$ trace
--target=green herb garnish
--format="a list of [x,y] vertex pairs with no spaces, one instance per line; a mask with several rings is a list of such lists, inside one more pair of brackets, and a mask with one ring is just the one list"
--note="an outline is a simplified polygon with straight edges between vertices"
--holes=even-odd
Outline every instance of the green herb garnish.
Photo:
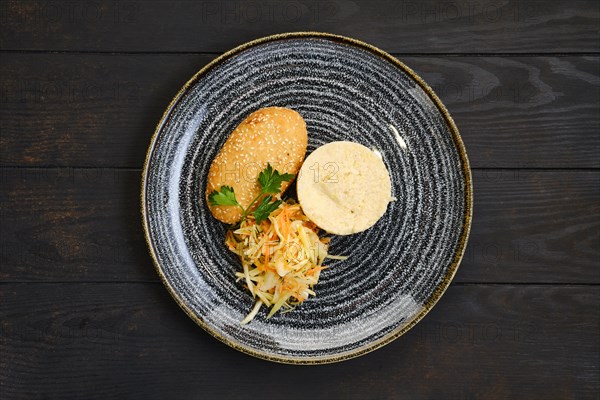
[[263,221],[267,219],[271,213],[277,209],[282,202],[281,200],[276,200],[275,202],[271,202],[273,198],[272,196],[266,196],[261,202],[254,211],[253,214],[255,218],[256,223],[259,224]]
[[233,188],[229,186],[222,186],[220,192],[214,191],[209,195],[209,201],[210,205],[214,206],[218,205],[229,206],[241,206],[237,201]]
[[258,177],[258,181],[261,187],[261,193],[270,193],[277,194],[281,189],[281,185],[283,181],[291,181],[295,175],[286,173],[280,174],[276,169],[275,171],[269,163],[266,168],[260,173]]
[[267,219],[271,212],[277,209],[282,202],[280,199],[273,202],[274,198],[271,194],[277,194],[281,189],[281,185],[284,181],[289,182],[294,178],[294,174],[283,173],[282,175],[269,164],[259,175],[258,181],[261,188],[260,192],[246,209],[237,201],[233,188],[229,186],[222,186],[219,191],[214,191],[209,194],[208,198],[210,206],[238,206],[242,211],[242,216],[240,223],[250,214],[250,210],[257,201],[263,197],[256,209],[251,213],[254,217],[257,224]]

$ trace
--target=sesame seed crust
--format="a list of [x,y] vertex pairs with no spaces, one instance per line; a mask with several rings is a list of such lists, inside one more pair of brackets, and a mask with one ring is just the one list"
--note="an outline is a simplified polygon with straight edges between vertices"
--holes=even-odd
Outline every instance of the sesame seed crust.
[[[219,190],[223,186],[232,186],[238,201],[245,209],[260,192],[260,187],[257,181],[258,175],[269,163],[277,170],[282,173],[290,173],[296,175],[300,169],[306,153],[308,139],[305,121],[299,113],[289,108],[277,107],[266,107],[252,113],[235,128],[210,166],[206,191],[206,197],[214,190]],[[238,207],[228,206],[209,206],[214,218],[226,223],[236,223],[241,217],[241,211]],[[281,192],[285,191],[292,182],[283,182]]]

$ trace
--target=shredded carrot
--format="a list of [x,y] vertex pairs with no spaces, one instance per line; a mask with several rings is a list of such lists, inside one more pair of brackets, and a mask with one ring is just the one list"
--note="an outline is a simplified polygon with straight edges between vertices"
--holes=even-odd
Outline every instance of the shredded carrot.
[[264,243],[263,248],[262,254],[264,255],[264,265],[268,265],[269,264],[270,256],[270,250],[268,244]]
[[237,254],[242,262],[243,272],[236,272],[236,277],[243,282],[256,300],[256,304],[248,316],[243,320],[244,324],[250,322],[263,304],[271,308],[268,318],[278,311],[286,312],[291,310],[315,293],[311,288],[318,282],[320,271],[327,267],[321,264],[327,256],[329,239],[318,237],[318,228],[304,214],[298,204],[289,200],[280,204],[279,208],[272,212],[270,217],[259,224],[251,216],[245,219],[236,230],[227,231],[226,242],[228,249]]
[[290,223],[288,218],[287,213],[288,208],[284,206],[281,211],[277,217],[277,220],[280,226],[281,227],[279,227],[283,236],[286,240],[289,236],[289,223]]

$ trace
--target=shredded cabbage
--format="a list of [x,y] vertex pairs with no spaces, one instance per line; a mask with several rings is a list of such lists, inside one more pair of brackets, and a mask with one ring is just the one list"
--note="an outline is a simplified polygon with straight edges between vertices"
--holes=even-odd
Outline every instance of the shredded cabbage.
[[256,300],[254,307],[241,324],[249,323],[255,316],[263,305],[271,308],[267,318],[271,317],[279,310],[284,313],[292,310],[310,296],[316,296],[313,287],[318,281],[322,269],[326,268],[323,264],[324,258],[334,258],[328,255],[329,238],[318,237],[318,227],[303,213],[299,204],[289,199],[271,213],[268,219],[257,225],[252,215],[243,220],[238,228],[227,232],[226,244],[229,249],[240,257],[242,264],[242,271],[236,273],[237,281],[242,280],[249,291]]

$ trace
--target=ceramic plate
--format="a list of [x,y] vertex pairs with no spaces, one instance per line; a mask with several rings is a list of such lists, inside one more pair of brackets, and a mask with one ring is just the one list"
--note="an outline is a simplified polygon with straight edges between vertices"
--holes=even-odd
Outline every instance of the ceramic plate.
[[[143,223],[150,251],[165,286],[184,311],[210,334],[238,350],[268,360],[291,363],[326,363],[358,356],[386,344],[411,328],[433,307],[448,286],[462,258],[470,226],[472,205],[470,172],[467,157],[456,126],[436,95],[413,71],[383,51],[353,39],[318,33],[291,33],[259,39],[225,53],[197,73],[174,98],[160,122],[151,143],[143,173],[142,198]],[[308,300],[293,311],[267,320],[265,307],[249,325],[239,325],[255,302],[240,283],[236,283],[234,273],[241,268],[240,262],[224,245],[225,226],[210,215],[204,196],[209,166],[233,129],[251,112],[266,106],[290,107],[305,118],[309,137],[308,153],[327,142],[345,140],[357,142],[380,152],[391,176],[394,201],[374,227],[355,235],[334,237],[329,252],[350,257],[345,261],[330,261],[315,289],[317,296]]]

